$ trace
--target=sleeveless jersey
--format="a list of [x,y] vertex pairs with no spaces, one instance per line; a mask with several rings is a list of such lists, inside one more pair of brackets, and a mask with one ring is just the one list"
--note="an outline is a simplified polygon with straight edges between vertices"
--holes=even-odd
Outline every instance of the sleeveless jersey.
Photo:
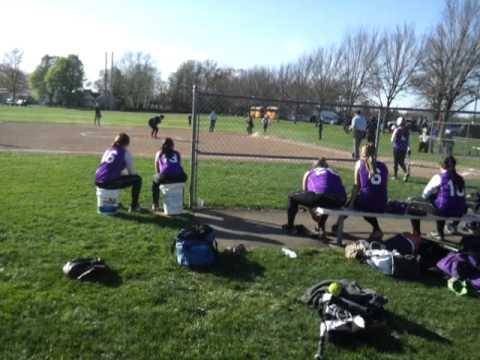
[[465,190],[463,178],[461,180],[461,187],[455,187],[453,180],[453,176],[447,172],[440,174],[441,180],[440,186],[435,201],[435,205],[438,209],[439,215],[449,217],[461,217],[466,211]]
[[315,168],[309,171],[307,175],[307,191],[318,193],[323,193],[332,194],[336,195],[340,199],[346,200],[346,192],[344,187],[340,176],[336,172],[329,168],[322,168],[318,167],[320,168]]
[[112,147],[104,152],[100,165],[96,171],[96,183],[106,183],[113,180],[120,178],[122,170],[126,167],[125,154],[125,149],[121,147]]
[[160,174],[165,174],[174,176],[184,173],[181,164],[181,159],[180,154],[176,151],[174,151],[171,157],[167,158],[168,157],[164,154],[158,157],[157,164]]
[[385,164],[379,161],[376,162],[376,174],[370,176],[365,160],[359,160],[360,162],[359,172],[360,184],[360,189],[357,198],[356,206],[360,210],[372,212],[384,212],[388,197],[387,189],[388,177],[388,170]]
[[396,135],[393,144],[394,149],[401,151],[406,151],[408,147],[409,141],[409,135],[410,137],[409,131],[407,128],[403,127],[404,128],[399,128],[396,133]]

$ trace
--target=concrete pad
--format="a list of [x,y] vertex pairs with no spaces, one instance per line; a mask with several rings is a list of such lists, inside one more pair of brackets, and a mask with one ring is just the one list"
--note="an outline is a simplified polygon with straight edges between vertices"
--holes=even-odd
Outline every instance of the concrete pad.
[[[256,210],[234,209],[203,209],[194,213],[197,221],[211,226],[217,231],[217,239],[221,247],[234,246],[242,243],[249,247],[270,246],[285,246],[290,248],[309,247],[325,248],[329,243],[312,238],[303,236],[290,236],[283,233],[281,227],[286,221],[286,211],[278,210]],[[367,239],[371,231],[371,226],[362,218],[352,217],[345,220],[344,229],[346,242],[354,240]],[[411,231],[411,226],[408,220],[379,219],[380,225],[385,234],[384,240],[399,233]],[[314,232],[315,224],[308,213],[299,212],[295,224],[301,224],[307,227],[310,231]],[[435,224],[431,222],[424,222],[422,226],[422,233],[428,233],[434,230]],[[327,222],[327,232],[331,227],[336,222],[336,217],[330,217]],[[331,244],[336,240],[334,235],[329,232],[328,237]],[[455,242],[455,238],[450,239]]]

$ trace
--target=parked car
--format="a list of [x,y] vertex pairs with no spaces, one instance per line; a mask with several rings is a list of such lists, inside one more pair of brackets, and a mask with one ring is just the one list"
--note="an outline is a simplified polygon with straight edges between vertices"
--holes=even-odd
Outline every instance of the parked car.
[[15,102],[13,98],[7,98],[5,102],[5,104],[10,105],[15,105]]
[[332,111],[321,111],[320,114],[320,118],[323,123],[327,123],[332,125],[336,125],[341,123],[341,121],[339,115]]

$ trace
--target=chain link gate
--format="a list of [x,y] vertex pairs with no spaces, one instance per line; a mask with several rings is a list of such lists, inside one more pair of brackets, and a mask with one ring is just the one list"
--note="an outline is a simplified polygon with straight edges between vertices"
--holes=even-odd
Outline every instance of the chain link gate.
[[[304,163],[306,168],[315,160],[322,156],[337,164],[353,166],[352,153],[352,135],[347,131],[352,117],[357,110],[362,110],[369,123],[369,129],[366,135],[368,140],[378,145],[379,157],[390,158],[392,153],[390,143],[391,129],[395,123],[396,117],[403,116],[411,126],[411,137],[413,142],[416,161],[436,164],[452,147],[447,144],[456,144],[453,149],[453,154],[462,160],[476,158],[480,152],[480,121],[477,121],[476,112],[465,111],[459,112],[451,112],[451,121],[445,125],[442,118],[438,119],[434,110],[411,108],[390,108],[388,114],[383,108],[376,106],[336,104],[321,104],[321,102],[237,96],[200,91],[194,85],[192,104],[192,135],[190,201],[190,208],[204,207],[204,202],[199,196],[199,189],[202,185],[202,179],[199,175],[199,170],[202,166],[202,161],[222,161],[253,162],[257,164],[276,163]],[[428,151],[423,155],[416,149],[424,127],[429,130]],[[454,130],[453,138],[448,138],[448,129]],[[208,197],[205,204],[209,205]]]

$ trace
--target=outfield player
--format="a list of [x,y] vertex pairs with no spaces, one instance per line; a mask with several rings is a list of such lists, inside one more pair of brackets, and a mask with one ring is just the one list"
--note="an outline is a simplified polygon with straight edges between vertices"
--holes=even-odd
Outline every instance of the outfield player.
[[[361,148],[361,158],[355,163],[354,178],[354,188],[350,205],[356,210],[375,213],[384,213],[388,199],[388,169],[384,163],[376,160],[375,153],[375,144],[368,143]],[[383,233],[379,225],[377,218],[373,217],[366,217],[364,218],[372,227],[372,232],[368,240],[371,241],[380,241],[383,237]],[[338,225],[334,225],[332,229],[335,233]]]
[[[423,191],[422,197],[431,202],[434,208],[433,214],[444,217],[462,217],[467,211],[467,206],[465,198],[465,183],[463,177],[456,172],[456,159],[452,156],[447,156],[440,165],[440,173],[433,176]],[[431,234],[433,238],[440,241],[444,240],[444,233],[445,221],[437,221],[436,226],[438,231]],[[421,235],[420,220],[411,220],[414,234]],[[458,226],[458,222],[452,222],[454,232]]]
[[151,129],[151,137],[153,138],[157,138],[158,133],[159,129],[158,127],[161,123],[164,118],[164,115],[159,115],[149,119],[148,124]]
[[290,234],[296,234],[296,228],[294,224],[299,205],[306,206],[311,209],[312,217],[318,222],[319,228],[319,237],[323,239],[325,232],[325,226],[328,216],[324,215],[317,217],[313,212],[314,207],[340,208],[346,203],[346,192],[341,177],[335,171],[328,167],[328,164],[325,158],[322,158],[315,163],[313,168],[306,172],[303,178],[302,187],[302,191],[289,194],[288,199],[288,208],[287,210],[288,220],[287,224],[283,226],[283,230]]
[[394,170],[393,179],[397,179],[398,172],[398,168],[401,167],[405,174],[403,179],[406,183],[408,180],[410,175],[408,170],[405,164],[405,161],[407,154],[410,154],[410,134],[405,121],[403,117],[399,117],[397,120],[397,126],[393,132],[391,138],[391,140],[393,147]]
[[264,135],[266,134],[270,123],[270,118],[268,114],[266,112],[263,118],[262,117],[262,122]]
[[250,114],[249,113],[247,120],[247,124],[246,131],[247,129],[247,134],[250,135],[253,133],[254,125],[254,120],[252,115]]
[[155,166],[156,174],[154,175],[154,179],[152,183],[152,211],[159,211],[159,185],[163,184],[178,183],[183,183],[187,181],[187,176],[182,167],[180,153],[175,150],[174,143],[171,138],[166,138],[162,146],[162,149],[155,154]]
[[[97,187],[111,190],[132,187],[132,196],[130,210],[139,212],[143,211],[139,203],[139,197],[142,185],[142,178],[136,172],[134,168],[133,158],[128,149],[130,143],[130,139],[128,135],[124,133],[120,133],[115,138],[113,143],[110,148],[105,151],[102,157],[101,162],[96,171],[95,183]],[[128,175],[122,174],[125,169]]]
[[100,107],[98,103],[95,103],[95,107],[94,124],[96,126],[100,126],[101,117],[102,117],[101,111]]

